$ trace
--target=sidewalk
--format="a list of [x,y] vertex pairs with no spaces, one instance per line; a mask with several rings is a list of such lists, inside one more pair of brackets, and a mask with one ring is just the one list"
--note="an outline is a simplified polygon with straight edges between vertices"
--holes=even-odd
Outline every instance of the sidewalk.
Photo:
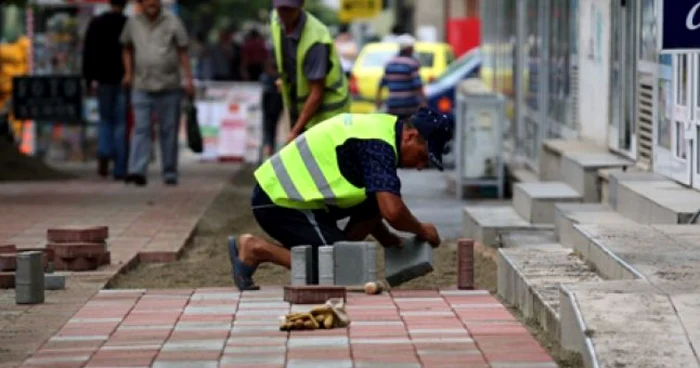
[[0,244],[15,244],[18,248],[45,247],[47,229],[51,227],[109,225],[108,243],[111,254],[111,264],[93,272],[67,273],[66,290],[46,292],[46,303],[32,306],[17,306],[14,301],[14,289],[0,289],[0,367],[15,367],[37,349],[120,270],[139,261],[174,260],[192,234],[200,217],[236,169],[236,165],[203,164],[189,160],[185,155],[181,167],[181,181],[178,187],[167,187],[163,185],[158,172],[159,164],[151,165],[150,181],[148,187],[140,188],[98,178],[94,173],[94,166],[77,165],[69,170],[87,173],[85,178],[67,181],[0,184]]
[[484,291],[435,290],[417,291],[400,291],[371,296],[350,292],[346,309],[352,320],[349,328],[325,330],[282,332],[278,328],[278,317],[287,313],[309,310],[311,306],[290,305],[282,301],[282,288],[272,287],[255,292],[238,293],[235,289],[157,290],[102,290],[94,297],[22,367],[113,367],[118,366],[141,367],[259,367],[408,368],[412,367],[509,368],[554,368],[558,367],[528,332],[496,299]]

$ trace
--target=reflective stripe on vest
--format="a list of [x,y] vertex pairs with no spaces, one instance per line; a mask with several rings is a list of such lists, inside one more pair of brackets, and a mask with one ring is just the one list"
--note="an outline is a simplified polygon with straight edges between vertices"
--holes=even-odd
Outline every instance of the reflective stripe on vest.
[[336,149],[350,139],[378,139],[388,143],[396,150],[395,116],[383,114],[343,114],[322,122],[312,129],[304,133],[273,156],[256,170],[255,176],[260,186],[275,204],[284,207],[303,209],[321,209],[329,205],[340,207],[350,207],[360,203],[366,199],[364,188],[358,188],[346,180],[338,168]]

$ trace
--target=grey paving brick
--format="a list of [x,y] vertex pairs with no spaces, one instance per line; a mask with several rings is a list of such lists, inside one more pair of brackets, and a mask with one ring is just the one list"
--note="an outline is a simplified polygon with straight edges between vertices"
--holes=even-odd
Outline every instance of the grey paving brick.
[[246,310],[239,310],[236,314],[237,317],[242,318],[248,316],[270,316],[275,317],[287,314],[290,309],[257,309],[259,310],[251,309]]
[[224,350],[224,354],[242,353],[243,352],[250,354],[254,354],[258,353],[265,354],[286,354],[286,346],[282,345],[283,346],[226,346]]
[[229,314],[233,315],[236,311],[236,305],[224,305],[222,306],[187,306],[184,311],[184,314],[191,315],[215,315],[213,314],[222,315]]
[[281,365],[285,363],[285,354],[260,354],[262,355],[240,356],[224,356],[220,361],[222,365]]
[[422,366],[419,362],[413,363],[393,363],[371,362],[357,362],[357,360],[354,364],[354,368],[422,368]]
[[333,360],[319,360],[303,359],[305,360],[297,359],[292,359],[287,362],[286,368],[315,368],[322,367],[345,368],[353,368],[353,364],[352,360],[347,359]]
[[376,243],[372,242],[338,242],[334,244],[335,272],[335,285],[363,285],[368,282],[377,280],[377,274]]
[[287,346],[291,348],[294,347],[341,347],[349,345],[349,341],[348,337],[344,336],[324,336],[322,337],[293,337],[289,339]]
[[202,322],[179,322],[175,327],[174,331],[214,331],[218,330],[220,331],[227,330],[231,329],[231,322],[224,323]]
[[169,341],[164,344],[162,350],[165,351],[217,351],[223,350],[224,345],[226,341],[217,339],[218,340],[201,340]]
[[51,274],[45,274],[44,279],[44,286],[46,290],[61,290],[65,289],[65,275],[61,274],[53,273]]
[[302,246],[297,246],[292,248],[291,253],[291,274],[292,272],[291,281],[291,285],[306,285],[312,280],[313,276],[312,247],[307,245]]
[[429,273],[433,271],[433,256],[432,247],[426,242],[418,240],[415,236],[404,240],[402,248],[390,247],[392,248],[385,248],[385,269],[386,279],[390,286],[397,286],[411,280]]
[[181,362],[173,361],[161,361],[157,360],[153,363],[152,368],[218,368],[218,361],[179,361]]
[[319,285],[335,285],[335,269],[334,246],[323,246],[319,248],[319,262],[318,266],[319,270]]
[[210,300],[229,300],[233,301],[240,298],[240,293],[236,292],[218,293],[213,293],[197,292],[191,296],[191,300],[195,301]]
[[28,252],[19,252],[16,257],[15,290],[15,299],[17,304],[39,304],[44,302],[45,298],[45,284],[44,273],[42,265],[43,252],[33,251]]

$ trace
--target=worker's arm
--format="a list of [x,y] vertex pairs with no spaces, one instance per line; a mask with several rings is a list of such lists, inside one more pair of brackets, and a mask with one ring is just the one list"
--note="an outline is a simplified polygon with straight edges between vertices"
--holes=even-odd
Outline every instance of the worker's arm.
[[380,111],[383,100],[382,102],[382,96],[381,98],[382,91],[386,83],[385,79],[386,78],[382,77],[377,87],[377,91],[376,95],[375,100],[376,109]]
[[402,198],[395,194],[390,192],[380,192],[376,194],[380,212],[383,218],[394,228],[398,230],[415,234],[420,236],[423,232],[423,226],[410,211],[403,201]]
[[297,78],[306,78],[309,85],[309,94],[290,134],[294,137],[303,133],[306,126],[311,119],[318,111],[322,104],[324,95],[325,85],[325,79],[329,70],[329,59],[330,51],[328,46],[318,43],[311,47],[305,56],[303,64],[303,75],[297,75]]
[[316,113],[321,105],[323,100],[325,82],[322,78],[321,80],[309,81],[309,85],[310,93],[306,101],[297,121],[292,129],[291,134],[295,137],[303,133],[305,126]]

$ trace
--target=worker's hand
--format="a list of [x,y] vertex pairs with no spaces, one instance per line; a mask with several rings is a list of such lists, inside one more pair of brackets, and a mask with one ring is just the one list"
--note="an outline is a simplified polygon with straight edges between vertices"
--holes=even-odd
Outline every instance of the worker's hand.
[[282,82],[281,78],[277,78],[275,81],[275,84],[277,88],[277,91],[280,92],[282,91]]
[[122,81],[122,84],[124,88],[131,88],[132,84],[132,76],[128,74],[125,74]]
[[288,144],[295,140],[298,136],[298,135],[300,135],[293,131],[291,131],[286,141],[286,144]]
[[403,247],[403,240],[397,235],[393,233],[391,233],[386,236],[386,238],[381,239],[380,243],[384,248],[388,248],[392,247],[401,248]]
[[426,241],[430,243],[433,248],[438,247],[441,242],[437,229],[434,224],[426,223],[422,223],[421,233],[417,234],[419,238]]

